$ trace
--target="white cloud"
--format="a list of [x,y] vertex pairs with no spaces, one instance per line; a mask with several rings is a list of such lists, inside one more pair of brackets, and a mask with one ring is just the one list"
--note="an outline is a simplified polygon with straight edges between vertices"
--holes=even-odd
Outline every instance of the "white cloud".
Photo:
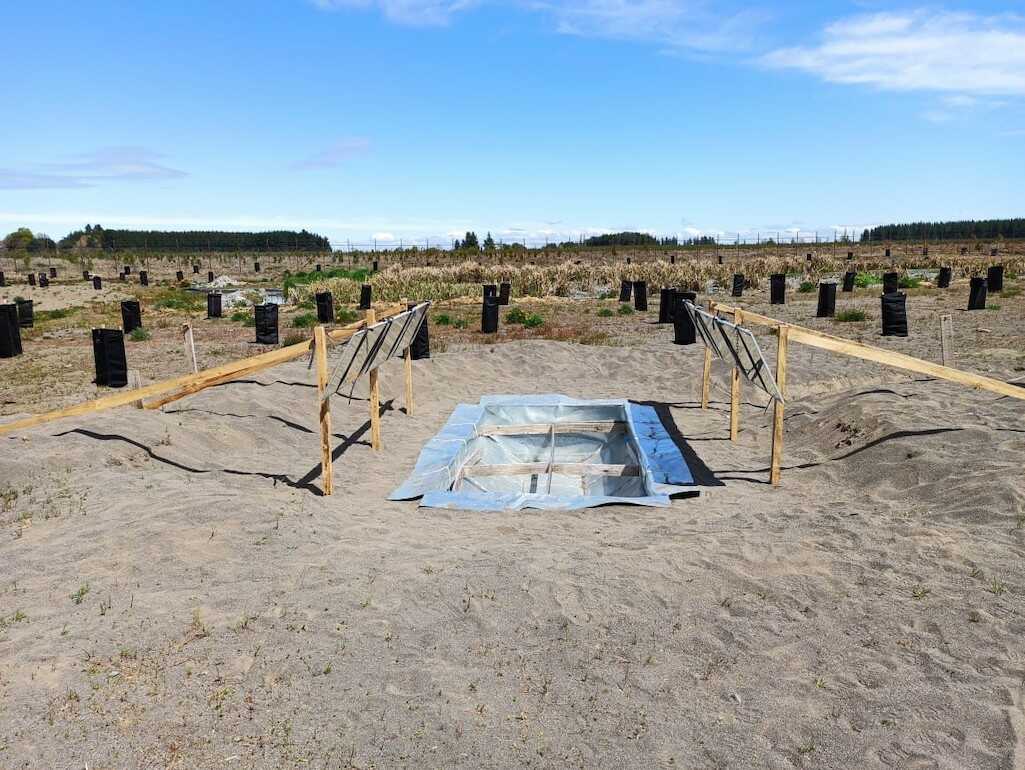
[[865,85],[892,91],[929,91],[968,95],[1025,95],[1025,19],[1009,15],[985,16],[976,14],[918,10],[910,12],[889,12],[858,16],[838,21],[825,27],[819,45],[781,48],[760,58],[761,63],[772,68],[801,70],[818,76],[827,82]]
[[315,6],[326,11],[349,9],[378,9],[389,20],[397,23],[415,26],[442,26],[447,24],[453,15],[477,4],[472,0],[312,0]]
[[60,189],[92,187],[99,183],[114,181],[164,181],[184,178],[187,173],[164,165],[158,161],[164,156],[145,148],[132,146],[102,148],[89,153],[71,156],[63,162],[40,163],[24,168],[0,168],[0,189]]
[[369,140],[359,137],[344,137],[336,141],[330,146],[302,160],[292,164],[292,168],[298,170],[319,170],[337,167],[342,162],[366,153],[370,147]]

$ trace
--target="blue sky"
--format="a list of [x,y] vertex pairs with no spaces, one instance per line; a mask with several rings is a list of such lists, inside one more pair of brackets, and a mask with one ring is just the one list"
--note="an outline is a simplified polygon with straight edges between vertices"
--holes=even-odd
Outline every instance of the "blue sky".
[[0,154],[0,230],[25,225],[56,237],[84,224],[171,229],[261,229],[306,227],[343,242],[443,241],[470,228],[509,240],[569,237],[630,228],[663,234],[804,232],[908,220],[1021,216],[1025,197],[1025,20],[1010,2],[943,5],[842,2],[745,3],[739,0],[253,0],[79,3],[10,0],[0,13],[5,34],[0,77],[5,113]]

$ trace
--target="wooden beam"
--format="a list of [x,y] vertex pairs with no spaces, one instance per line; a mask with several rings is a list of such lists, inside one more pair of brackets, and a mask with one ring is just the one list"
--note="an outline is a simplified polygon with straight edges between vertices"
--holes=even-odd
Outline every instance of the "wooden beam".
[[[379,378],[379,372],[376,366],[369,374],[369,400],[371,431],[371,445],[373,450],[377,451],[381,449],[380,399]],[[375,310],[371,308],[366,311],[365,320],[368,327],[377,322]]]
[[548,473],[550,468],[552,474],[566,475],[623,477],[624,476],[640,476],[640,466],[634,465],[588,463],[558,463],[543,462],[539,463],[515,463],[511,464],[464,466],[459,473],[465,478],[513,475],[540,475]]
[[[207,388],[260,371],[303,356],[310,350],[310,340],[299,343],[201,371],[153,383],[137,389],[126,390],[63,408],[6,423],[0,423],[0,435],[65,418],[89,414],[130,404],[134,401],[153,397],[175,391],[170,398],[165,397],[155,404],[151,401],[146,407],[152,408]],[[361,328],[365,322],[360,321],[329,333],[328,337],[335,341],[346,339]],[[397,305],[395,312],[388,311],[392,315],[401,312],[401,307]]]
[[[779,486],[781,473],[781,465],[784,431],[784,402],[774,399],[772,444],[770,470],[770,483],[774,486]],[[789,330],[786,326],[777,327],[778,343],[776,366],[776,382],[781,396],[785,397],[787,370],[787,354]]]
[[405,402],[407,416],[412,416],[414,412],[413,375],[411,347],[407,347],[404,353]]
[[[786,326],[789,331],[789,340],[837,353],[843,354],[869,361],[950,381],[976,389],[984,390],[1025,401],[1025,387],[945,366],[881,348],[848,340],[821,332],[743,311],[745,322],[775,327]],[[733,309],[720,306],[720,310],[727,312]]]
[[566,433],[607,432],[624,429],[627,423],[623,421],[609,420],[603,421],[540,423],[517,425],[502,425],[486,426],[478,429],[478,436],[499,435],[535,435],[548,434],[554,428],[556,433]]
[[333,479],[331,437],[330,393],[326,393],[329,375],[327,355],[327,340],[324,326],[319,325],[314,328],[314,354],[316,361],[321,447],[322,490],[325,497],[333,494]]

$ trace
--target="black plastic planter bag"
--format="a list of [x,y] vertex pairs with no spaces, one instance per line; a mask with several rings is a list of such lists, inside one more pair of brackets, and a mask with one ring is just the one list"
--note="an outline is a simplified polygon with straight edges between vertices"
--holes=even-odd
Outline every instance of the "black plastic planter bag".
[[129,265],[125,265],[123,269],[123,274],[127,276],[127,275],[131,274],[131,268]]
[[372,263],[372,272],[376,273],[379,269],[379,264],[378,260],[374,259]]
[[483,290],[483,298],[485,299],[489,297],[497,297],[498,287],[494,284],[482,284]]
[[855,284],[856,273],[852,271],[846,271],[843,277],[842,291],[845,293],[853,292]]
[[124,335],[122,331],[114,329],[93,329],[92,334],[94,357],[96,373],[95,383],[99,386],[104,386],[116,388],[127,386],[127,366],[124,343]]
[[212,271],[208,271],[207,275],[208,281],[208,283],[212,283],[214,280],[214,272]]
[[499,305],[506,306],[510,304],[511,288],[511,284],[508,282],[501,282],[499,286]]
[[49,279],[45,273],[40,273],[38,277],[38,283],[40,287],[45,288],[49,286]]
[[87,281],[90,280],[90,274],[88,270],[84,270],[83,273],[83,280]]
[[970,284],[970,293],[968,305],[968,310],[984,310],[986,306],[987,296],[987,282],[985,278],[979,277],[972,277]]
[[6,283],[5,276],[3,271],[0,271],[0,287],[5,287]]
[[256,332],[256,341],[258,344],[277,345],[279,340],[278,331],[278,305],[270,303],[260,305],[255,305],[254,309]]
[[333,295],[329,292],[319,292],[315,294],[317,310],[318,323],[323,324],[334,322]]
[[222,317],[222,295],[219,293],[214,293],[212,292],[207,294],[207,318],[218,318]]
[[1003,265],[996,265],[988,267],[986,280],[988,291],[996,293],[1003,291],[1003,283],[1004,269]]
[[785,303],[786,276],[783,274],[774,274],[770,276],[770,304],[775,305],[781,305]]
[[15,299],[16,303],[19,325],[24,328],[29,328],[33,327],[34,319],[33,300]]
[[626,303],[630,301],[632,289],[632,282],[622,279],[619,298],[619,303]]
[[881,298],[882,308],[882,336],[899,336],[904,337],[908,336],[906,308],[906,295],[900,291],[888,294],[883,294]]
[[322,272],[322,265],[320,264],[316,264],[315,267],[315,272]]
[[49,277],[52,278],[56,278],[57,276],[57,268],[53,267],[49,267]]
[[744,283],[745,282],[743,274],[734,274],[732,280],[732,289],[731,296],[736,297],[740,297],[743,295]]
[[260,262],[256,261],[258,262],[254,262],[254,272],[256,273],[260,273],[261,271],[261,266]]
[[143,270],[139,274],[140,284],[143,286],[148,286],[149,284],[148,275],[147,271]]
[[23,350],[21,341],[19,320],[17,306],[13,304],[0,304],[0,358],[11,358],[22,354]]
[[[417,360],[430,359],[430,346],[428,321],[425,315],[424,320],[413,340],[410,346],[411,360]],[[406,309],[412,309],[416,307],[416,303],[409,303]]]
[[102,290],[102,280],[100,276],[93,276],[92,282],[94,290]]
[[817,310],[816,317],[821,318],[826,318],[833,317],[835,313],[836,292],[837,284],[830,282],[819,283]]
[[941,267],[938,275],[937,284],[938,288],[947,288],[949,287],[952,275],[952,269],[949,267]]
[[896,293],[899,288],[899,274],[894,272],[889,273],[885,273],[883,277],[883,294],[889,294]]
[[198,264],[193,264],[192,266],[192,270],[193,274],[197,274],[200,272],[200,268]]
[[665,287],[660,289],[659,308],[659,313],[658,324],[667,324],[673,321],[673,308],[675,289]]
[[360,292],[359,309],[364,310],[370,309],[372,304],[372,286],[368,284],[362,284]]
[[133,300],[121,301],[121,310],[123,325],[123,330],[125,334],[130,334],[134,329],[142,327],[142,320],[140,302]]
[[36,286],[36,278],[35,274],[34,274],[29,273],[27,277],[28,284],[31,286]]
[[180,271],[176,271],[176,281],[180,282],[184,280],[184,275],[183,271],[179,270]]
[[497,333],[499,326],[499,307],[497,295],[493,294],[489,295],[485,294],[482,305],[482,316],[481,331],[486,334]]
[[633,281],[634,307],[636,311],[647,311],[647,289],[645,281]]
[[674,330],[674,344],[681,345],[695,344],[696,338],[696,331],[690,316],[683,305],[687,301],[695,303],[697,297],[696,293],[688,291],[676,291],[675,296],[675,303],[673,316]]
[[847,254],[846,258],[849,262],[850,261],[854,259],[854,254],[852,251],[848,251]]
[[886,258],[890,258],[891,256],[891,250],[890,248],[886,248],[885,251],[885,256]]

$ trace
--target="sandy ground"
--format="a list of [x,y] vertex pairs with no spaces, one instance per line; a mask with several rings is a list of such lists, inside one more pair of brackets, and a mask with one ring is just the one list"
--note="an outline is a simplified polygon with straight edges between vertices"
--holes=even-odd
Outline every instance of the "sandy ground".
[[[431,360],[416,362],[417,414],[403,414],[401,368],[392,362],[382,370],[384,452],[371,452],[364,386],[352,401],[334,398],[335,496],[319,496],[319,450],[311,372],[299,361],[151,412],[124,409],[0,437],[0,768],[429,767],[890,767],[1011,768],[1025,765],[1025,577],[1025,427],[1023,403],[792,346],[783,487],[766,485],[771,419],[764,395],[747,387],[739,442],[727,441],[727,370],[717,364],[712,409],[697,406],[702,349],[670,345],[670,328],[647,324],[643,318],[593,320],[620,329],[616,346],[529,339],[482,347],[457,336]],[[420,449],[459,402],[475,402],[482,394],[540,392],[635,399],[660,404],[666,424],[679,432],[706,493],[663,510],[613,506],[579,512],[487,514],[424,510],[383,499],[410,471]],[[948,295],[925,292],[915,298],[911,338],[879,339],[877,293],[854,299],[874,315],[862,325],[810,319],[815,298],[802,296],[771,314],[936,360],[939,313],[953,311],[959,365],[1006,379],[1025,379],[1025,316],[1020,296],[999,300],[1000,310],[960,313],[967,289]],[[742,302],[768,313],[764,290]]]

